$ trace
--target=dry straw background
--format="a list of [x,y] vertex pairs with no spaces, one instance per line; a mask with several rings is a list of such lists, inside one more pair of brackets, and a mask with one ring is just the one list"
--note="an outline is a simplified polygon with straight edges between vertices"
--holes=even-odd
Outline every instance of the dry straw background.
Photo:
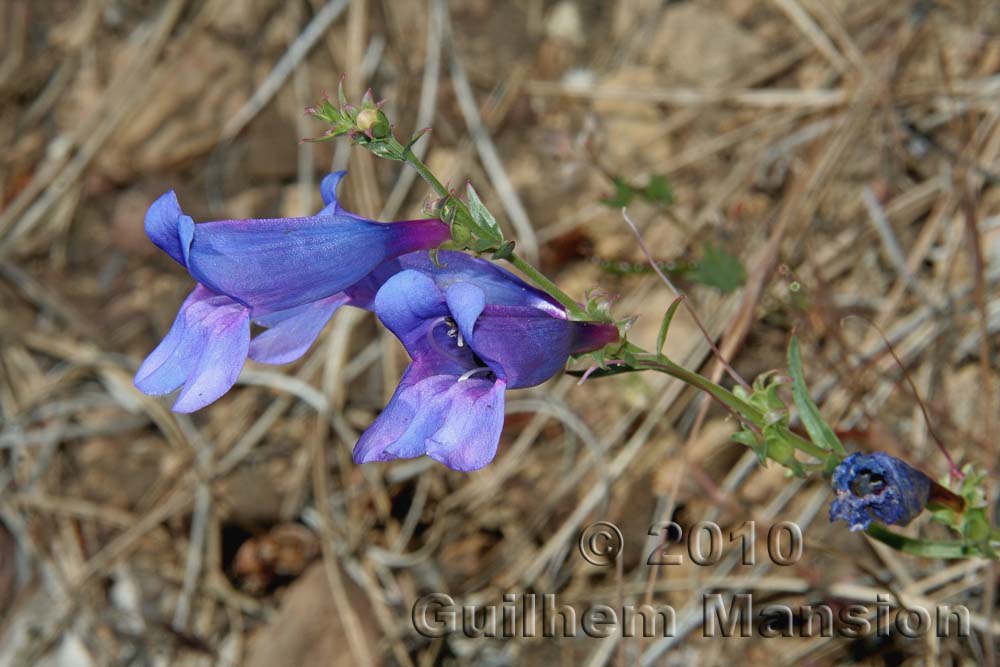
[[[418,215],[428,192],[409,172],[340,144],[298,144],[322,130],[301,111],[345,75],[352,96],[373,85],[402,134],[433,125],[421,148],[432,168],[458,186],[470,178],[522,248],[576,296],[595,286],[614,298],[618,315],[639,314],[632,338],[651,345],[671,293],[648,272],[608,271],[608,263],[642,264],[642,256],[617,211],[601,204],[616,176],[641,184],[653,173],[669,177],[677,201],[668,211],[638,202],[629,209],[658,260],[688,261],[709,241],[740,257],[748,271],[745,287],[729,295],[691,283],[683,285],[727,356],[745,377],[781,367],[792,328],[802,335],[809,382],[825,414],[854,449],[889,451],[939,476],[946,470],[911,391],[873,328],[845,316],[857,313],[881,325],[924,399],[936,430],[957,460],[981,460],[997,478],[1000,379],[995,371],[1000,312],[1000,5],[986,0],[393,1],[389,0],[7,0],[0,5],[0,662],[10,666],[172,665],[757,665],[996,665],[997,567],[981,561],[933,562],[888,551],[826,521],[830,492],[822,481],[789,480],[727,439],[734,424],[678,382],[650,375],[590,380],[580,388],[570,376],[512,395],[498,459],[482,472],[465,476],[424,460],[358,467],[350,449],[392,391],[407,359],[395,341],[364,312],[341,312],[309,355],[288,369],[248,365],[238,386],[218,403],[189,417],[170,413],[167,401],[138,394],[130,382],[138,363],[166,331],[192,281],[142,233],[144,207],[171,187],[195,219],[305,214],[319,208],[317,180],[333,166],[351,169],[341,193],[353,211],[387,220]],[[425,639],[413,633],[409,609],[417,596],[436,590],[468,602],[497,603],[505,592],[553,592],[574,605],[651,600],[678,610],[678,636],[668,640]],[[965,604],[974,612],[972,638],[702,639],[701,594],[753,592],[758,602],[851,604],[886,593],[906,604]],[[805,535],[804,557],[792,567],[771,566],[762,549],[755,566],[740,565],[735,548],[713,567],[646,567],[650,524],[672,517],[681,524],[797,521]],[[621,569],[592,567],[575,550],[580,528],[601,518],[621,525],[627,543]],[[691,321],[677,321],[666,348],[677,361],[718,378],[722,376]],[[907,533],[942,537],[924,516]]]

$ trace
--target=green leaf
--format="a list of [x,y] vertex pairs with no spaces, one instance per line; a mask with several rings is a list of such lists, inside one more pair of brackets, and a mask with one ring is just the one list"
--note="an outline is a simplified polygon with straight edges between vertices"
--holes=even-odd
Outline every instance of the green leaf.
[[494,241],[498,246],[504,242],[502,231],[494,216],[490,212],[484,205],[470,182],[467,187],[467,191],[469,204],[469,210],[474,221],[478,228],[477,233],[484,238]]
[[671,186],[667,178],[662,175],[653,175],[646,186],[641,192],[643,198],[652,203],[657,203],[669,205],[674,203],[674,198]]
[[744,284],[746,277],[746,272],[739,258],[715,246],[710,241],[704,244],[703,257],[686,273],[686,277],[691,281],[718,289],[724,294],[734,291]]
[[792,391],[794,402],[804,426],[810,437],[815,444],[825,449],[841,454],[845,454],[845,449],[833,430],[826,422],[821,415],[818,408],[812,399],[805,381],[797,336],[792,336],[788,350],[788,361],[789,371],[792,378]]
[[657,337],[655,350],[657,355],[662,354],[662,349],[665,343],[670,325],[678,307],[683,300],[683,296],[679,296],[673,301],[665,313]]
[[619,177],[614,177],[615,193],[608,197],[602,199],[601,203],[611,208],[619,209],[628,205],[631,201],[634,195],[634,188],[623,179]]

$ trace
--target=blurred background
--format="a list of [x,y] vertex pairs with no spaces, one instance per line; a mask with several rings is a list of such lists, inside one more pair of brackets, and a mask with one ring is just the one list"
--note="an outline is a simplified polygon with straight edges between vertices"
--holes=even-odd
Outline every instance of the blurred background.
[[[937,562],[898,554],[828,521],[828,483],[790,479],[729,439],[735,424],[684,385],[648,374],[587,380],[565,377],[508,396],[508,419],[496,461],[481,472],[461,475],[425,459],[356,466],[350,450],[396,386],[407,357],[366,312],[340,312],[307,357],[285,369],[248,364],[236,389],[190,417],[171,413],[167,400],[141,395],[130,383],[138,364],[167,331],[193,280],[144,236],[143,213],[155,197],[172,187],[195,220],[300,215],[319,210],[318,180],[331,169],[350,169],[340,193],[350,211],[384,220],[419,216],[429,192],[397,163],[379,162],[347,142],[299,143],[324,131],[302,111],[341,80],[354,100],[370,85],[403,136],[433,126],[418,147],[433,170],[457,187],[469,178],[524,253],[579,299],[592,289],[613,300],[617,317],[637,316],[630,337],[649,347],[673,295],[651,272],[619,211],[626,204],[657,261],[682,286],[726,356],[746,378],[784,366],[791,331],[801,336],[807,376],[819,405],[851,450],[887,450],[938,478],[948,470],[902,367],[926,404],[929,423],[956,460],[985,463],[995,503],[1000,383],[995,354],[1000,323],[1000,4],[986,0],[513,0],[285,0],[4,0],[0,5],[0,634],[0,664],[13,666],[182,665],[711,665],[995,665],[998,627],[996,566],[982,561]],[[505,593],[552,593],[574,606],[650,602],[677,610],[677,636],[663,639],[425,638],[414,632],[410,610],[419,595],[444,592],[467,604],[499,604]],[[964,604],[973,612],[970,638],[900,637],[702,638],[702,595],[752,592],[756,604],[869,604],[889,593],[911,605]],[[744,565],[731,541],[716,565],[647,566],[659,538],[649,525],[672,519],[683,527],[714,520],[727,535],[752,519],[761,536],[778,521],[795,521],[804,531],[803,557],[788,567],[774,566],[759,538],[757,565]],[[625,536],[621,567],[594,567],[576,551],[580,530],[597,519],[616,522]],[[678,315],[665,349],[676,362],[722,380],[705,341],[688,318]],[[906,534],[946,538],[925,515]],[[896,351],[897,364],[871,323],[879,325]]]

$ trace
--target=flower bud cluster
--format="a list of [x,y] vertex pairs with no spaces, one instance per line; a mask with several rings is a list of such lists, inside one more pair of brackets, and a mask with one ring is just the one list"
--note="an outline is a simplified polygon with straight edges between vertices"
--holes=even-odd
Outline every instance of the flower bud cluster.
[[[346,135],[358,144],[377,150],[394,149],[396,144],[388,118],[381,108],[386,101],[376,102],[371,89],[367,90],[362,99],[360,106],[348,103],[343,91],[343,82],[340,83],[336,105],[326,94],[317,105],[306,109],[308,114],[326,123],[330,126],[326,133],[313,141],[323,141]],[[401,155],[393,159],[402,159]]]

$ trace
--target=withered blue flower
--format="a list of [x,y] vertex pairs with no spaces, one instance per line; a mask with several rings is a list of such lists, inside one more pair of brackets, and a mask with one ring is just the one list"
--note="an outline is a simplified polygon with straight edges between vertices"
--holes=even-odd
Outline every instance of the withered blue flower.
[[927,504],[932,483],[929,477],[902,461],[881,451],[870,454],[853,453],[841,462],[833,472],[832,482],[836,495],[830,510],[830,521],[845,520],[852,531],[865,530],[876,519],[889,525],[905,525],[922,512]]

